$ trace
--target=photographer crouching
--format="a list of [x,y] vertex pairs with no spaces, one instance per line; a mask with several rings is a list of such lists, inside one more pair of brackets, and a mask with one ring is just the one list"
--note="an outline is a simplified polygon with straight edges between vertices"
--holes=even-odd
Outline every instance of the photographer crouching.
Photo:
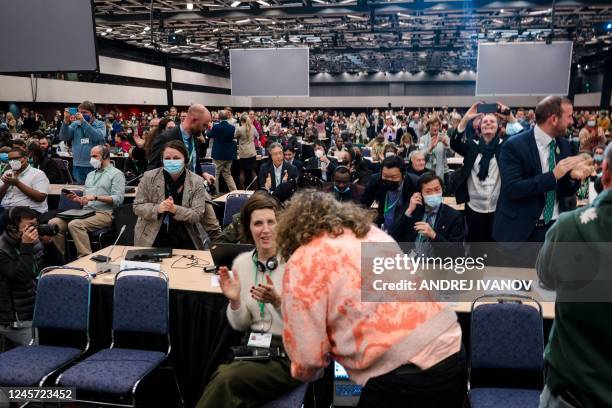
[[0,237],[0,301],[0,334],[16,345],[27,345],[32,338],[32,320],[34,308],[36,291],[36,280],[41,272],[45,267],[64,264],[64,258],[52,241],[51,237],[57,233],[57,227],[53,225],[38,225],[38,213],[28,207],[13,207],[3,213],[5,232]]

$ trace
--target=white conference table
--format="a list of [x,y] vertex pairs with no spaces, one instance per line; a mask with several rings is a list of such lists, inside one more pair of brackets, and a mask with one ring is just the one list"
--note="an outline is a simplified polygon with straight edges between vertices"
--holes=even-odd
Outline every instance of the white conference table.
[[[163,259],[161,263],[161,270],[168,275],[170,289],[175,290],[222,294],[217,282],[217,275],[203,271],[204,266],[214,265],[209,251],[199,251],[174,249],[172,258]],[[487,277],[515,279],[533,279],[537,276],[534,269],[528,268],[487,267]],[[88,272],[96,272],[96,263],[92,260],[90,255],[69,263],[65,266],[85,268]],[[119,264],[124,258],[127,251],[131,249],[144,249],[139,247],[123,246],[116,246],[111,254],[112,264]],[[96,276],[91,282],[95,285],[113,285],[115,275],[111,273],[104,273]],[[449,306],[458,313],[469,313],[471,308],[471,302],[462,301],[460,302],[448,302]],[[544,319],[554,319],[554,302],[541,302]],[[108,256],[111,247],[107,247],[91,255],[99,255]],[[198,261],[198,265],[189,267],[192,260],[180,257],[194,255]],[[61,270],[57,273],[78,273],[68,270]],[[531,305],[535,307],[535,303],[526,303]],[[536,280],[533,285],[538,285]],[[542,290],[536,288],[533,290]]]

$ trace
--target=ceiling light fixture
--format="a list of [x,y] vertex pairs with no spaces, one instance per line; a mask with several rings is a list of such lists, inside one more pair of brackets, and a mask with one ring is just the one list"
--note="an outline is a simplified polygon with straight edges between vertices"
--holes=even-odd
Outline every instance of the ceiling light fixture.
[[328,4],[327,1],[321,0],[311,0],[314,2],[321,4]]
[[268,7],[271,5],[267,2],[263,0],[257,0],[258,3],[263,6]]
[[173,32],[176,34],[181,33],[183,30],[184,29],[178,29]]
[[108,33],[112,32],[114,30],[111,28],[107,28],[106,31]]
[[243,19],[245,20],[240,20],[236,21],[236,24],[241,24],[246,23],[250,21],[250,19]]
[[219,30],[219,28],[215,28],[211,31],[214,32],[218,32]]
[[351,3],[357,1],[355,0],[343,0],[338,3],[342,4],[346,4]]
[[188,2],[186,5],[187,10],[193,10],[194,6],[192,2]]
[[230,6],[234,8],[239,6],[241,3],[241,1],[234,1]]
[[150,29],[150,27],[149,26],[145,26],[144,31],[149,31]]

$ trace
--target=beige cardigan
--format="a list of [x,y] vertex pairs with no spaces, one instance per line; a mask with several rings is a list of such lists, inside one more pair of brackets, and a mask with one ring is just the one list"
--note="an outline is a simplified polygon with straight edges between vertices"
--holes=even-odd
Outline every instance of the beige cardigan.
[[[214,242],[221,239],[221,230],[213,208],[204,200],[211,200],[205,189],[203,178],[188,170],[185,179],[182,201],[178,206],[174,219],[184,223],[195,247],[199,250],[205,249],[205,244],[203,239],[205,230]],[[163,221],[157,211],[161,202],[165,200],[165,184],[162,167],[145,172],[139,184],[134,204],[134,212],[138,217],[135,229],[134,240],[134,245],[142,247],[152,247]]]

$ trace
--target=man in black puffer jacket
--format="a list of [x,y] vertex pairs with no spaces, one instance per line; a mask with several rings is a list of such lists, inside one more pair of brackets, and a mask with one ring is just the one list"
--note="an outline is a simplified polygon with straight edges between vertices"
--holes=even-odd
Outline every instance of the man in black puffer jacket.
[[33,210],[27,207],[14,207],[4,212],[5,231],[0,237],[0,333],[17,345],[28,344],[32,337],[31,323],[33,315],[36,292],[36,279],[44,267],[64,264],[64,258],[52,241],[50,236],[39,236],[38,229],[38,214]]

